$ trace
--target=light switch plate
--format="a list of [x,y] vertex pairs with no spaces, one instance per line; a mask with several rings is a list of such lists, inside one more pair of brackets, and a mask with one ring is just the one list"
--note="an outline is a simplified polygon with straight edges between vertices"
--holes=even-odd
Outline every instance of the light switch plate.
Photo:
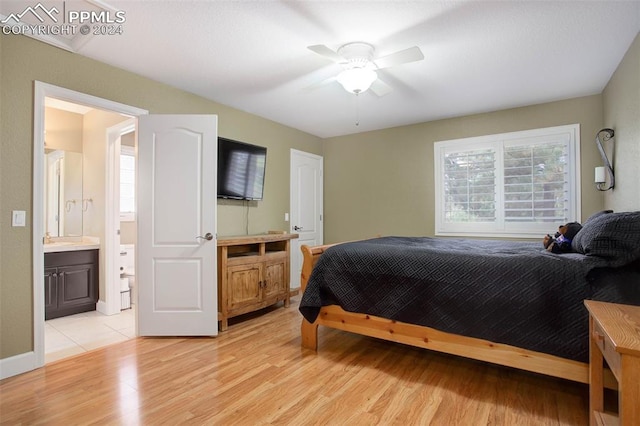
[[26,212],[24,211],[18,211],[14,210],[13,212],[12,210],[12,226],[15,227],[22,227],[26,226]]

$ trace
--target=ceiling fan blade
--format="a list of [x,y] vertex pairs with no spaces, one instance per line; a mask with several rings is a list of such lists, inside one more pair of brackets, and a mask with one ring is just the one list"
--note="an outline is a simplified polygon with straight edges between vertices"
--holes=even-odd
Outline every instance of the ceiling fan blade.
[[308,49],[314,52],[319,55],[331,60],[337,63],[345,63],[346,59],[333,50],[324,45],[313,45],[308,47]]
[[318,81],[307,86],[302,89],[305,91],[312,91],[324,86],[325,86],[336,81],[336,77],[334,76],[333,76],[320,81]]
[[375,65],[380,69],[411,62],[422,60],[424,59],[424,56],[420,49],[416,46],[415,46],[391,54],[374,60]]
[[379,78],[372,83],[372,84],[369,90],[371,90],[376,96],[381,97],[393,91],[392,87],[390,86]]

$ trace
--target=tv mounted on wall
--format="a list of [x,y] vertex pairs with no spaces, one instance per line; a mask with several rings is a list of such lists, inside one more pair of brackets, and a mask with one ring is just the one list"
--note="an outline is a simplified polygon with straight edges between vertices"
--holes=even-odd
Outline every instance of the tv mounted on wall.
[[262,200],[263,195],[267,148],[225,138],[218,137],[217,198],[245,200]]

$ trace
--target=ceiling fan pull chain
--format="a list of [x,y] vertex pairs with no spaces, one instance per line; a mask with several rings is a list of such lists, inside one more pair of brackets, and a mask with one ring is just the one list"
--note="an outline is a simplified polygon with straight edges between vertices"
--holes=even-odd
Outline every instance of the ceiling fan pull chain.
[[355,125],[358,126],[359,126],[359,93],[356,93],[356,118]]

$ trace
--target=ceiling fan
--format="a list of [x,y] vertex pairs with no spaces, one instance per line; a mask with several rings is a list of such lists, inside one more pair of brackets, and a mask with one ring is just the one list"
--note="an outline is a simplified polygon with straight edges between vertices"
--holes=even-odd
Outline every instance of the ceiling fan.
[[320,84],[337,81],[349,92],[357,95],[364,92],[370,88],[372,92],[378,96],[382,96],[393,90],[390,86],[378,78],[376,71],[382,69],[411,62],[423,60],[424,56],[420,49],[415,46],[378,58],[374,58],[375,50],[374,45],[364,42],[351,42],[341,46],[335,51],[324,45],[313,45],[307,47],[312,51],[343,66],[343,71],[336,76],[322,82]]

